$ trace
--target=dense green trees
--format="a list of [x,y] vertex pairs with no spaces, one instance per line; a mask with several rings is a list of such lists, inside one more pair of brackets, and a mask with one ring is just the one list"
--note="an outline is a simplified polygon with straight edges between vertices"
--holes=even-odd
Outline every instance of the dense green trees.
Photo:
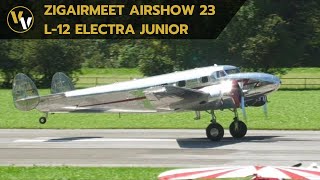
[[146,75],[153,75],[191,68],[217,64],[231,64],[255,71],[273,72],[278,71],[285,67],[310,66],[320,66],[320,0],[283,0],[279,1],[273,0],[248,0],[217,39],[199,40],[159,40],[155,39],[137,40],[126,39],[122,40],[0,40],[0,73],[5,79],[5,85],[9,86],[16,72],[23,72],[30,75],[41,84],[47,86],[52,75],[58,71],[63,71],[69,74],[79,70],[81,66],[98,68],[111,67],[138,67]]
[[171,71],[216,64],[233,64],[247,69],[248,70],[270,72],[282,72],[282,67],[313,66],[319,66],[320,46],[320,1],[312,0],[299,1],[285,0],[280,1],[270,0],[261,1],[257,0],[248,0],[229,24],[216,40],[122,40],[114,41],[102,40],[109,46],[102,52],[106,52],[104,60],[95,59],[96,65],[91,63],[91,67],[101,67],[99,62],[105,61],[104,66],[115,67],[134,67],[138,66],[145,75],[150,75],[159,74]]
[[1,47],[0,51],[1,55],[0,62],[0,69],[5,80],[2,86],[11,86],[12,80],[15,75],[19,72],[25,73],[35,80],[37,80],[37,84],[43,87],[47,87],[51,84],[51,79],[55,72],[62,71],[69,75],[76,71],[80,70],[83,59],[81,44],[81,41],[67,40],[10,40],[4,41],[2,39],[0,47]]

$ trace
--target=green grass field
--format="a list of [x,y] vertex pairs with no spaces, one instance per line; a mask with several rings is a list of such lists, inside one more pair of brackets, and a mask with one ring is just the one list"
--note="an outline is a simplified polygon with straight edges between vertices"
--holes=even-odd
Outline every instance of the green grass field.
[[[210,119],[210,115],[206,113],[202,113],[202,120],[198,121],[193,120],[194,116],[193,112],[162,114],[121,114],[121,118],[118,114],[57,114],[49,116],[47,124],[41,126],[38,122],[38,118],[43,115],[36,111],[26,112],[22,112],[15,109],[12,102],[11,90],[0,90],[0,128],[92,128],[205,128],[208,124]],[[269,98],[269,115],[267,119],[264,117],[262,108],[247,108],[248,119],[247,122],[249,128],[254,129],[305,129],[316,130],[320,129],[320,124],[318,121],[320,114],[318,110],[320,106],[320,90],[313,90],[311,91],[279,91],[273,94]],[[84,68],[82,76],[89,77],[105,77],[108,82],[100,82],[98,83],[106,84],[111,82],[127,80],[131,78],[135,78],[142,77],[141,73],[136,69],[128,69],[124,68],[116,69],[94,69]],[[282,76],[286,78],[303,77],[320,77],[320,68],[295,68],[290,70],[287,74]],[[227,110],[217,112],[217,116],[219,121],[224,127],[228,127],[233,117],[233,113]],[[48,94],[49,90],[41,90],[42,95]],[[94,83],[91,78],[87,83]]]
[[[81,88],[93,86],[113,83],[115,82],[126,81],[131,79],[144,77],[137,69],[128,69],[124,68],[114,69],[108,68],[102,69],[84,68],[81,75],[79,75],[76,87]],[[282,84],[281,89],[320,89],[320,68],[292,68],[294,69],[289,69],[285,75],[279,75],[282,80]],[[310,78],[318,78],[316,79],[309,79]],[[308,79],[303,79],[307,77]]]
[[[80,76],[95,77],[117,76],[128,77],[128,78],[133,77],[141,77],[143,76],[139,71],[137,68],[83,68],[81,73]],[[315,77],[315,76],[320,78],[320,68],[316,67],[313,67],[309,68],[296,68],[288,69],[286,74],[284,75],[279,76],[281,77],[286,78],[307,77],[305,78],[311,77]]]
[[[91,87],[94,86],[108,84],[112,83],[117,82],[125,81],[137,78],[142,78],[143,76],[141,72],[136,68],[99,68],[101,69],[95,68],[83,68],[81,73],[77,74],[77,78],[76,87],[79,88]],[[292,68],[287,71],[287,74],[283,75],[279,75],[282,79],[282,84],[281,89],[320,89],[320,68]],[[318,78],[316,79],[295,79],[297,78]],[[288,78],[296,78],[294,79],[286,79]],[[0,83],[2,80],[0,77]],[[311,84],[317,84],[315,85],[309,85]]]
[[[72,129],[85,128],[169,128],[197,128],[204,129],[208,124],[210,119],[210,115],[206,113],[202,113],[202,119],[197,121],[193,120],[194,116],[194,112],[175,113],[155,114],[121,114],[121,118],[118,114],[60,114],[50,115],[47,123],[43,125],[38,123],[38,118],[43,115],[37,111],[23,112],[15,109],[14,107],[10,90],[0,90],[0,101],[1,105],[0,110],[0,128],[68,128]],[[248,117],[247,124],[250,129],[297,129],[320,130],[320,113],[319,109],[320,105],[320,90],[311,90],[309,91],[279,91],[274,93],[269,96],[268,112],[269,112],[268,118],[265,119],[262,107],[251,108],[247,108],[247,113]],[[233,113],[228,110],[223,110],[216,113],[219,122],[227,129],[233,117]],[[46,94],[49,90],[42,90],[40,94]],[[241,110],[240,117],[242,118]]]
[[[66,180],[156,180],[159,174],[172,168],[117,168],[93,167],[18,167],[10,166],[8,167],[0,167],[0,179],[3,180]],[[235,178],[229,179],[223,179],[226,180],[248,180],[251,178]]]
[[129,78],[132,77],[142,77],[142,75],[137,68],[82,68],[80,76],[95,77],[101,77],[108,76],[113,77],[111,76],[118,77],[120,76],[124,78],[125,77]]
[[[210,115],[202,112],[202,119],[198,121],[193,120],[194,116],[193,112],[162,114],[121,114],[121,118],[118,114],[62,114],[50,115],[47,124],[41,126],[38,122],[38,118],[43,115],[37,111],[25,112],[18,111],[14,108],[11,94],[11,90],[2,90],[0,92],[0,128],[67,128],[71,129],[86,128],[182,128],[203,129],[209,124]],[[269,114],[268,118],[265,118],[261,107],[255,108],[247,108],[248,119],[246,123],[249,129],[295,129],[320,130],[320,113],[319,109],[320,105],[320,90],[309,90],[307,91],[279,91],[270,95],[268,100],[270,101],[268,106]],[[118,168],[60,167],[20,167],[10,166],[8,167],[0,167],[0,179],[13,180],[18,180],[22,179],[27,180],[82,180],[111,179],[115,180],[132,179],[157,179],[158,174],[172,168]],[[90,77],[86,79],[82,78],[83,83],[89,86],[96,83],[94,77],[105,77],[107,80],[97,83],[104,84],[136,78],[143,77],[136,69],[84,69],[81,76]],[[320,68],[296,68],[281,77],[287,78],[308,77],[316,77],[320,78]],[[217,112],[217,117],[220,123],[227,129],[233,117],[233,113],[227,110]],[[42,95],[48,94],[49,90],[40,90]],[[300,83],[295,80],[288,83]],[[296,86],[302,89],[303,86]],[[240,118],[242,116],[240,111]]]
[[108,84],[116,82],[125,81],[136,78],[140,78],[143,76],[136,67],[131,69],[127,68],[116,68],[118,69],[112,68],[103,68],[99,69],[95,68],[84,68],[81,70],[81,74],[77,74],[78,78],[76,85],[78,88],[82,88],[87,87],[99,85]]
[[320,89],[320,68],[293,68],[287,72],[287,74],[279,76],[281,77],[282,83],[281,89]]
[[281,75],[280,77],[285,78],[305,78],[316,77],[320,78],[320,68],[316,67],[312,67],[308,68],[295,68],[289,69],[285,75]]
[[11,166],[9,167],[0,167],[0,179],[3,180],[65,180],[141,180],[150,180],[157,179],[157,176],[162,172],[170,169],[168,168],[110,168],[96,167],[92,168],[88,167],[17,167]]

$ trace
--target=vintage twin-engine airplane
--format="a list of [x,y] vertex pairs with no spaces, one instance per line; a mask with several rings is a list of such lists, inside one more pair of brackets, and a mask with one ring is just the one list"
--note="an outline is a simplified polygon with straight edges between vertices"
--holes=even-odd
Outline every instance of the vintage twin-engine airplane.
[[15,107],[24,111],[36,109],[46,114],[38,120],[42,124],[46,123],[48,114],[69,112],[76,113],[87,113],[91,112],[96,113],[112,112],[121,113],[146,113],[165,112],[196,111],[196,119],[200,119],[200,111],[206,111],[212,115],[211,123],[206,129],[206,134],[209,139],[213,141],[217,141],[221,140],[224,134],[224,129],[217,121],[213,110],[219,110],[228,109],[232,110],[235,116],[229,128],[232,136],[236,138],[240,138],[244,137],[247,131],[247,126],[238,117],[237,108],[241,108],[245,117],[245,106],[265,106],[265,111],[267,100],[266,95],[278,89],[280,85],[280,80],[275,76],[263,73],[241,73],[237,67],[227,65],[221,66],[214,65],[214,66],[199,68],[140,79],[83,89],[75,90],[71,80],[64,74],[59,72],[54,75],[52,80],[51,95],[43,96],[39,96],[37,89],[35,85],[30,78],[23,74],[17,74],[14,80],[13,87],[13,96]]

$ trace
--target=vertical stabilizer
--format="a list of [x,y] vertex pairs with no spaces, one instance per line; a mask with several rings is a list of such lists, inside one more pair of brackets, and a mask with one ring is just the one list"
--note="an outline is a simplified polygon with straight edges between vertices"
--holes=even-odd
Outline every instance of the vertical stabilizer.
[[21,110],[24,111],[28,111],[34,109],[39,103],[40,99],[38,91],[33,81],[27,76],[24,74],[20,73],[15,76],[13,83],[13,87],[12,92],[14,104],[16,108]]
[[70,78],[63,73],[61,72],[56,72],[52,79],[51,88],[51,93],[54,94],[66,92],[71,91],[75,89],[73,84]]

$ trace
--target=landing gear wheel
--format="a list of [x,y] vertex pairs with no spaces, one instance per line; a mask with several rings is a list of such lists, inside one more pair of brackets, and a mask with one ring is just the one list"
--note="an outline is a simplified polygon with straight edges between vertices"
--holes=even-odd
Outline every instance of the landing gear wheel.
[[231,123],[229,127],[230,134],[235,138],[242,138],[246,135],[247,131],[247,127],[245,123],[241,121],[235,121]]
[[206,128],[206,132],[207,138],[211,140],[212,141],[219,141],[223,138],[224,134],[224,130],[223,128],[220,124],[216,123],[212,123]]
[[46,117],[40,117],[39,120],[40,125],[41,124],[45,124],[47,120]]

